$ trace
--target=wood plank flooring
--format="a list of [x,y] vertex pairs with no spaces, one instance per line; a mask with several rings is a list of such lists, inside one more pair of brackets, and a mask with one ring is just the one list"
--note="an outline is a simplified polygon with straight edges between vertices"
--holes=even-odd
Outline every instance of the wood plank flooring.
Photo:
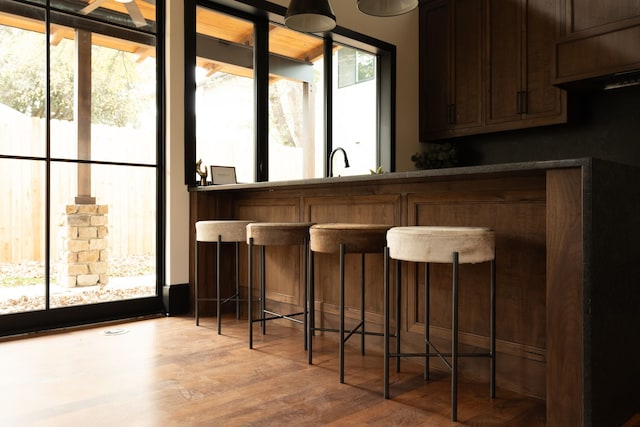
[[[316,337],[314,344],[314,365],[308,365],[300,330],[271,324],[265,337],[256,332],[254,350],[248,350],[246,321],[223,318],[223,336],[216,335],[214,318],[202,318],[200,327],[196,327],[192,317],[163,317],[42,334],[0,342],[0,390],[0,426],[307,426],[329,425],[420,426],[545,426],[545,402],[498,389],[496,400],[489,399],[487,384],[460,383],[459,423],[450,422],[450,384],[448,374],[433,373],[431,382],[423,382],[420,365],[404,362],[402,374],[392,374],[390,401],[382,398],[382,360],[379,354],[360,355],[356,347],[347,346],[345,384],[339,384],[337,343],[330,337]],[[106,331],[118,332],[119,328],[127,333],[106,335]]]

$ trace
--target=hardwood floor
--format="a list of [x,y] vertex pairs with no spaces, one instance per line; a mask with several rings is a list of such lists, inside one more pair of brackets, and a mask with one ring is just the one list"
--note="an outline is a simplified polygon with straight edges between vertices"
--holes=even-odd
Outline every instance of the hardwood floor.
[[[0,426],[219,426],[258,425],[262,426],[311,425],[449,426],[454,425],[485,426],[545,426],[545,402],[498,389],[496,400],[488,398],[488,384],[459,383],[459,424],[450,422],[450,391],[448,374],[433,373],[431,382],[422,381],[420,365],[404,362],[402,373],[392,375],[390,401],[382,398],[382,360],[378,353],[362,357],[356,349],[347,346],[345,384],[338,384],[337,342],[330,338],[317,336],[314,342],[314,365],[308,365],[300,330],[269,324],[266,337],[255,333],[254,350],[248,350],[246,321],[224,318],[221,337],[215,333],[215,318],[201,318],[201,326],[196,328],[192,317],[162,317],[37,335],[0,341],[0,389],[4,392],[0,404]],[[126,333],[105,335],[109,331]]]

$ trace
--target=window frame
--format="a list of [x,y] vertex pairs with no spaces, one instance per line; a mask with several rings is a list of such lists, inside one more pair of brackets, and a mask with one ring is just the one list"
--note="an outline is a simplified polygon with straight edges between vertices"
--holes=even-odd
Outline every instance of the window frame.
[[[185,160],[185,184],[189,187],[197,187],[196,170],[196,132],[195,87],[196,39],[196,7],[204,7],[254,22],[255,40],[254,44],[255,142],[256,158],[255,182],[269,181],[268,159],[269,141],[269,57],[268,28],[270,22],[283,24],[286,8],[263,0],[185,0],[184,26],[185,30],[185,84],[184,88],[185,106]],[[323,34],[324,46],[324,92],[322,96],[325,100],[324,147],[325,167],[324,176],[327,176],[328,158],[333,148],[332,105],[332,82],[339,77],[333,75],[333,45],[339,44],[366,51],[377,56],[378,94],[377,119],[377,151],[376,156],[385,171],[395,172],[395,165],[396,59],[396,49],[394,45],[342,27],[337,26],[334,30]]]
[[[161,0],[156,2],[156,17],[154,33],[80,16],[51,6],[49,1],[38,3],[17,0],[0,4],[0,11],[40,20],[45,24],[44,38],[50,41],[52,18],[55,18],[55,23],[92,32],[98,32],[114,37],[143,42],[154,41],[156,49],[156,156],[155,163],[132,163],[124,161],[109,161],[72,159],[53,157],[51,151],[50,109],[50,47],[46,48],[46,88],[45,93],[47,108],[45,119],[46,123],[45,142],[46,150],[43,156],[4,155],[0,152],[0,158],[37,161],[45,164],[46,175],[45,194],[46,192],[45,227],[45,297],[46,305],[44,310],[21,312],[1,315],[5,321],[0,328],[0,337],[39,330],[73,326],[103,321],[160,313],[163,308],[163,286],[165,282],[165,211],[166,201],[165,190],[166,186],[164,173],[166,164],[165,141],[165,78],[165,2]],[[56,307],[49,307],[51,228],[50,183],[51,167],[53,163],[58,164],[86,164],[116,166],[130,166],[154,169],[156,178],[156,294],[152,296],[102,303]]]

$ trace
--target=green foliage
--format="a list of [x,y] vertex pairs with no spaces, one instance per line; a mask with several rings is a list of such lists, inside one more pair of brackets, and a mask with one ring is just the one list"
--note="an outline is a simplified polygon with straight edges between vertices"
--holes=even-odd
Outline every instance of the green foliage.
[[[92,123],[123,127],[128,125],[137,126],[141,109],[155,99],[155,86],[148,90],[148,82],[155,82],[155,71],[153,63],[146,67],[136,64],[134,56],[130,53],[93,45],[92,53]],[[34,117],[43,118],[45,114],[45,76],[46,40],[43,34],[0,25],[0,49],[3,53],[0,57],[0,103],[7,105],[16,110]],[[61,120],[74,120],[74,110],[75,47],[73,40],[63,39],[56,45],[51,45],[50,86],[51,118]]]
[[453,167],[458,165],[458,150],[456,145],[448,142],[442,144],[432,143],[426,144],[425,151],[412,155],[411,159],[414,163],[417,169],[428,169]]
[[40,285],[44,283],[44,277],[36,277],[32,278],[30,277],[26,278],[14,277],[0,277],[0,287],[8,288],[28,286]]

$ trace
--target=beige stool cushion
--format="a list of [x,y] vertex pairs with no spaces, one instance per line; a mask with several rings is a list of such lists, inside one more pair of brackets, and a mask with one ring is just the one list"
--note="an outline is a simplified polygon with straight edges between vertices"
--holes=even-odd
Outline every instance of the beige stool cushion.
[[386,234],[392,225],[369,224],[331,223],[329,224],[318,224],[311,227],[310,232],[310,247],[312,251],[326,253],[338,253],[340,250],[340,244],[345,244],[345,253],[382,253],[386,244]]
[[302,245],[305,241],[309,239],[309,228],[314,224],[310,223],[297,223],[275,222],[263,222],[261,223],[252,223],[247,226],[247,244],[252,237],[254,245],[261,245],[265,246],[272,245]]
[[447,227],[425,226],[392,227],[387,233],[387,244],[389,248],[389,256],[393,259],[416,262],[451,263],[453,252],[459,252],[459,263],[476,263],[489,261],[495,258],[495,233],[492,229],[477,227]]
[[246,227],[253,221],[241,220],[205,220],[205,221],[196,221],[196,240],[204,242],[217,242],[219,234],[222,242],[244,242],[246,239]]

